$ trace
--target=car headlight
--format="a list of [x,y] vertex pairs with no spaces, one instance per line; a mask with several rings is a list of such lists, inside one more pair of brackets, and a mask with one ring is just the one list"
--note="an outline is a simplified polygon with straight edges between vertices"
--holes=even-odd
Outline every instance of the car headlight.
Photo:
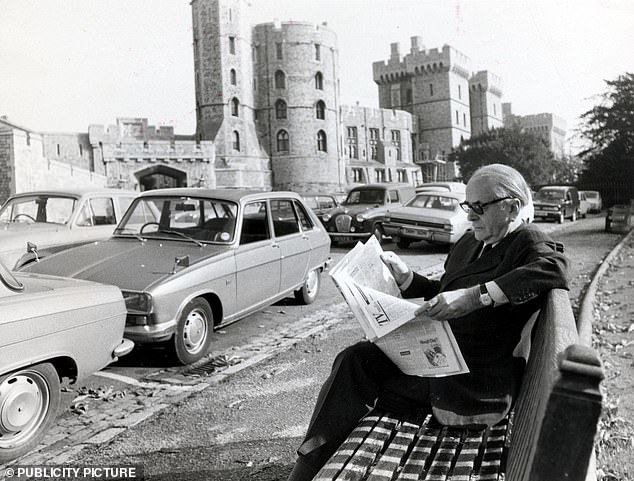
[[358,214],[355,218],[355,220],[359,223],[363,223],[366,219],[367,217],[363,214]]
[[150,312],[152,307],[152,298],[150,294],[144,292],[132,291],[122,291],[127,311]]
[[322,215],[322,220],[323,222],[327,222],[331,219],[331,215],[327,213],[326,213]]

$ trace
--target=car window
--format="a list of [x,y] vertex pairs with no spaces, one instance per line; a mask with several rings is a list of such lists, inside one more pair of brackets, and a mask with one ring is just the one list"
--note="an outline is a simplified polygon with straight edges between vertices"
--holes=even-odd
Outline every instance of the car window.
[[[131,204],[135,198],[135,197],[131,196],[129,197],[125,196],[121,196],[116,198],[117,203],[118,201],[120,215],[123,215]],[[117,219],[117,221],[119,220],[121,219]]]
[[548,201],[560,201],[564,199],[564,195],[562,191],[556,190],[539,190],[535,196],[537,200]]
[[310,218],[305,210],[303,205],[299,202],[293,200],[300,222],[301,226],[303,230],[311,230],[314,226]]
[[262,201],[257,202],[253,202],[245,205],[243,215],[242,231],[240,238],[240,244],[242,245],[269,239],[271,238],[269,227],[268,213],[266,207],[266,202]]
[[321,196],[317,198],[317,202],[318,208],[323,209],[330,209],[336,207],[336,203],[334,199],[334,198],[327,196]]
[[360,204],[379,204],[383,205],[385,202],[385,191],[381,189],[366,189],[362,190],[354,190],[350,192],[346,200],[345,204],[349,205]]
[[298,233],[300,229],[297,217],[293,208],[291,200],[281,199],[272,199],[270,202],[275,236],[278,237]]
[[94,198],[90,199],[84,204],[76,222],[77,225],[82,226],[89,226],[112,225],[116,224],[113,201],[110,197],[103,197],[99,198]]
[[35,223],[33,222],[66,224],[69,220],[76,206],[77,200],[71,197],[67,197],[40,195],[23,197],[12,199],[6,203],[0,215],[0,220],[7,222]]
[[441,210],[454,211],[458,209],[459,203],[457,199],[440,195],[424,194],[419,194],[406,204],[410,207],[426,208],[441,209]]
[[398,191],[394,190],[390,190],[389,193],[389,201],[393,203],[398,203],[399,201],[399,196]]

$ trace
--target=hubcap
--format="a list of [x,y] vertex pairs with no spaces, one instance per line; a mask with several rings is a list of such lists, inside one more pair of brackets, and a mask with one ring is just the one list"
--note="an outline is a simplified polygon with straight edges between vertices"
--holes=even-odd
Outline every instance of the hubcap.
[[318,285],[318,276],[317,272],[313,269],[308,275],[306,282],[306,290],[309,296],[315,295],[314,294],[317,289]]
[[49,402],[49,391],[46,381],[36,372],[23,371],[7,378],[0,385],[0,448],[14,447],[27,442],[40,426],[47,414]]
[[194,309],[188,314],[183,331],[183,339],[185,348],[190,354],[194,354],[198,352],[203,348],[207,335],[207,321],[206,314],[201,309]]

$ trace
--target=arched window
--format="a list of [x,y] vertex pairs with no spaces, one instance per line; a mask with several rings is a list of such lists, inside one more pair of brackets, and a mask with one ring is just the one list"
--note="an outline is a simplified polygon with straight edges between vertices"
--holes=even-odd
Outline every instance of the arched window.
[[325,111],[326,107],[324,102],[320,100],[316,103],[315,109],[316,109],[315,113],[317,119],[325,119]]
[[275,105],[276,119],[287,119],[287,104],[284,100],[280,99],[278,100],[277,100]]
[[237,83],[236,69],[231,69],[230,72],[230,82],[232,85],[236,85]]
[[317,134],[317,147],[318,151],[327,152],[327,139],[326,134],[323,130],[319,130]]
[[315,75],[315,88],[319,90],[323,90],[323,75],[321,72],[317,72]]
[[286,87],[285,75],[283,71],[279,70],[278,69],[275,73],[275,88],[280,89],[285,89]]
[[238,99],[234,97],[231,101],[231,115],[237,117],[239,116],[239,101]]
[[232,137],[233,137],[232,142],[233,140],[233,150],[238,151],[240,151],[240,137],[238,131],[234,131]]
[[280,152],[285,152],[289,151],[289,137],[288,132],[284,130],[280,130],[277,135],[277,151]]

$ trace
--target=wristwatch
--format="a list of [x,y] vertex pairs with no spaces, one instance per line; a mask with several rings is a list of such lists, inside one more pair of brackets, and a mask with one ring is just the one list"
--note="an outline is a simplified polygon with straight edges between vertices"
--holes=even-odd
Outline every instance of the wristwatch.
[[494,303],[486,287],[486,284],[480,284],[479,288],[480,292],[479,301],[481,306],[490,306]]

